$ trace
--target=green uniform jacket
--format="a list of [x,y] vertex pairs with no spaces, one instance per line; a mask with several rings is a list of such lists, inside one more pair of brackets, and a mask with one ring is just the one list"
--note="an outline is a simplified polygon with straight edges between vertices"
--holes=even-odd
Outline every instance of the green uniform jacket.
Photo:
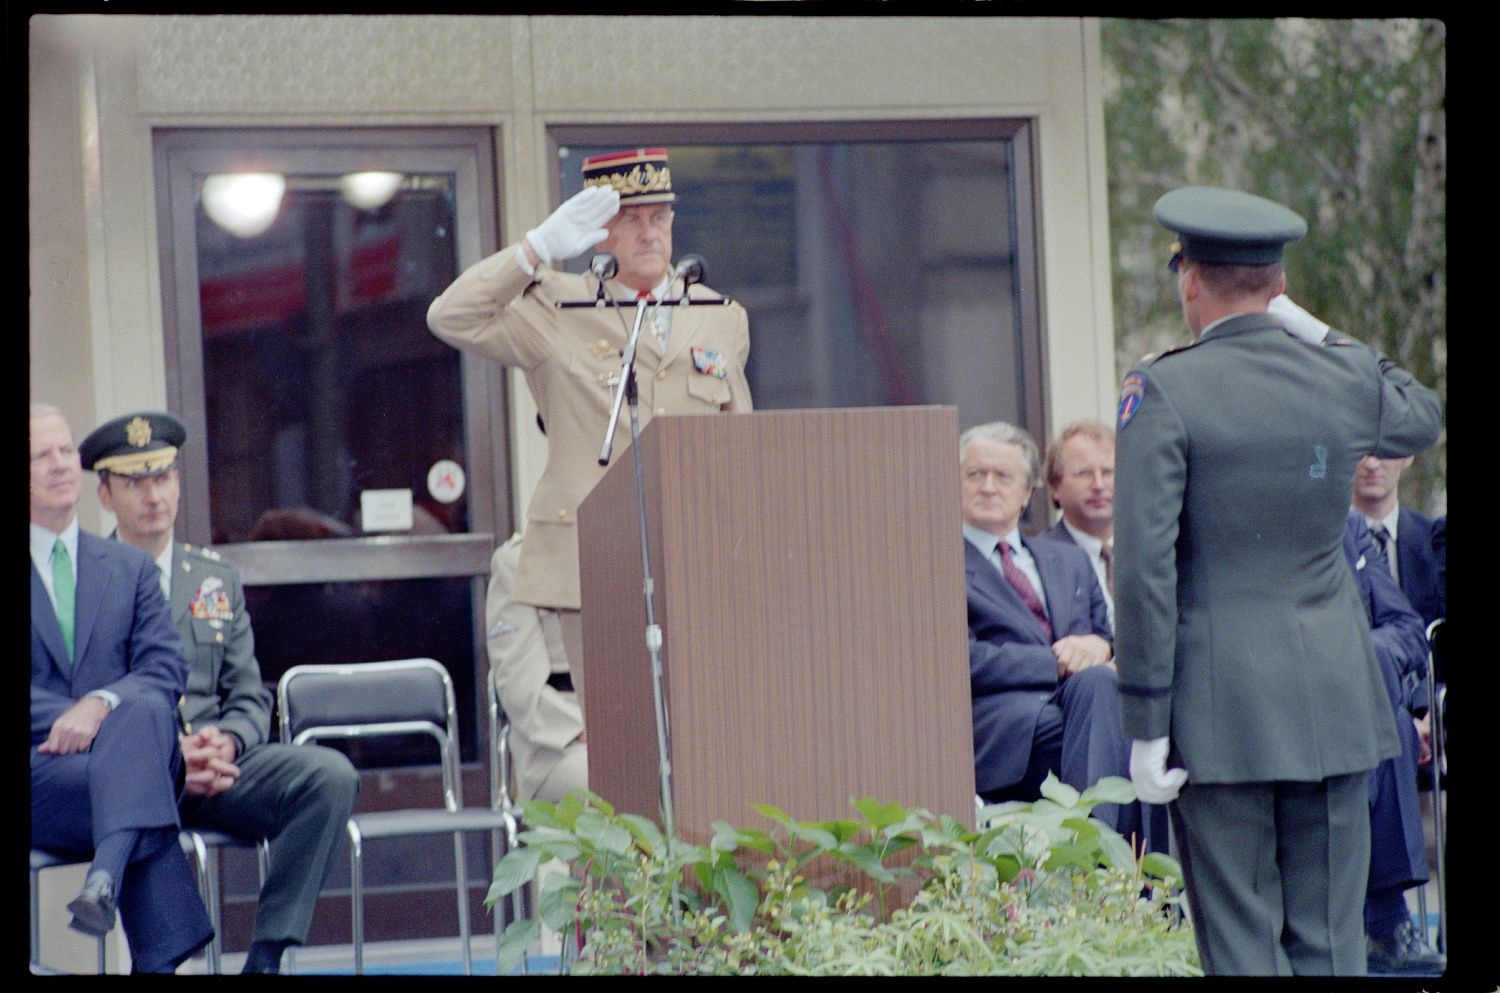
[[[532,278],[517,266],[514,245],[469,267],[430,306],[427,319],[432,333],[449,344],[522,369],[548,435],[547,463],[530,501],[514,594],[517,601],[543,607],[578,609],[580,604],[576,509],[606,471],[598,464],[621,362],[635,315],[634,291],[612,281],[606,287],[612,297],[626,301],[618,314],[611,308],[559,309],[554,303],[594,299],[597,279],[543,268]],[[747,314],[738,303],[672,308],[669,344],[664,356],[649,330],[642,330],[636,357],[640,425],[643,429],[653,415],[750,411],[752,403],[745,371],[750,347]],[[631,444],[628,406],[622,404],[611,457],[618,460]],[[693,300],[718,298],[715,292],[696,284],[689,295]]]
[[1340,546],[1357,462],[1367,454],[1393,458],[1421,451],[1438,437],[1442,415],[1436,395],[1379,354],[1332,333],[1322,347],[1295,340],[1267,313],[1227,319],[1192,344],[1139,363],[1124,380],[1117,436],[1115,530],[1116,649],[1124,734],[1131,739],[1171,738],[1173,765],[1182,765],[1197,784],[1319,780],[1368,769],[1400,749],[1355,581]]
[[190,668],[182,710],[183,719],[192,729],[210,723],[240,739],[239,755],[268,740],[273,698],[264,685],[254,651],[254,641],[240,578],[236,569],[211,550],[174,541],[170,590],[171,617],[183,640]]

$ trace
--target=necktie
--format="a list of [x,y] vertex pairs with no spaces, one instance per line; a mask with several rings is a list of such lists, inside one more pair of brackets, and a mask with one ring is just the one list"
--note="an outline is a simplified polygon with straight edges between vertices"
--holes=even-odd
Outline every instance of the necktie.
[[1110,594],[1113,594],[1112,541],[1106,541],[1101,544],[1100,555],[1105,565],[1106,585]]
[[1389,534],[1383,524],[1377,524],[1369,529],[1382,563],[1386,568],[1394,574],[1391,564],[1388,547],[1389,541]]
[[1040,600],[1030,581],[1013,560],[1013,551],[1008,542],[1001,540],[997,545],[1001,558],[1003,574],[1023,602],[1038,620],[1048,641],[1052,640],[1052,627]]
[[73,661],[74,647],[75,584],[69,555],[62,539],[58,538],[54,543],[51,560],[54,592],[59,623],[61,627],[69,662]]

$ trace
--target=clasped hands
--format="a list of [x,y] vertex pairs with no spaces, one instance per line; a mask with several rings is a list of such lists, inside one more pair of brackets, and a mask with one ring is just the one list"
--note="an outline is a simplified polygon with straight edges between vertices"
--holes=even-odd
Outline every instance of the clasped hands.
[[1056,659],[1058,678],[1062,679],[1081,670],[1099,665],[1106,665],[1114,669],[1112,645],[1096,634],[1064,636],[1053,643],[1052,648]]
[[237,739],[212,725],[207,725],[194,732],[180,737],[180,745],[186,767],[185,790],[188,795],[210,797],[228,790],[237,780],[241,770],[233,763],[237,756]]

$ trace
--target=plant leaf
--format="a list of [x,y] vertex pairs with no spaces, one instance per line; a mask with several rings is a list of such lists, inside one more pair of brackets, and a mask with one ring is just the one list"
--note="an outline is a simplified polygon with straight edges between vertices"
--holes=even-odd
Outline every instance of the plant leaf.
[[729,868],[715,873],[712,890],[722,899],[727,910],[731,927],[737,932],[744,932],[751,926],[760,898],[756,885],[737,869]]
[[492,884],[485,900],[485,907],[492,908],[495,902],[530,882],[534,877],[542,855],[539,849],[528,847],[520,847],[507,852],[495,867]]
[[631,850],[632,835],[623,825],[598,814],[590,813],[580,813],[574,823],[574,830],[580,840],[591,843],[597,848],[622,856]]
[[1049,771],[1048,775],[1040,788],[1042,797],[1064,807],[1075,807],[1078,803],[1080,795],[1076,789],[1058,779],[1055,773]]
[[654,853],[663,840],[663,835],[661,831],[653,821],[641,815],[627,813],[618,815],[618,820],[623,823],[632,836],[648,854]]
[[1130,780],[1117,776],[1108,776],[1102,778],[1085,790],[1081,796],[1080,802],[1091,805],[1103,803],[1110,804],[1124,804],[1134,802],[1137,798],[1136,791]]
[[502,975],[511,975],[524,962],[528,949],[539,936],[541,925],[535,918],[524,918],[510,922],[500,940],[497,951],[497,974]]
[[547,877],[543,884],[537,903],[537,912],[542,921],[554,931],[561,933],[574,924],[579,891],[579,884],[577,880],[562,874],[555,874]]

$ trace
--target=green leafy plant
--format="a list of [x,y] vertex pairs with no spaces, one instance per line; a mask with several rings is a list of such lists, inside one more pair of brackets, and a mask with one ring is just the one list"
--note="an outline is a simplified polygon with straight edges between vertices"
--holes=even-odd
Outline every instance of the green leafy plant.
[[[852,801],[855,818],[801,822],[769,804],[754,808],[772,823],[768,830],[738,828],[718,821],[706,846],[666,837],[648,818],[619,813],[594,793],[572,793],[557,803],[527,802],[522,845],[500,860],[485,904],[490,907],[532,881],[543,863],[560,860],[570,870],[546,875],[532,917],[510,923],[501,939],[501,973],[518,967],[544,922],[564,940],[560,969],[575,974],[902,975],[1200,975],[1194,937],[1179,911],[1181,868],[1167,855],[1136,853],[1121,836],[1088,814],[1099,803],[1127,803],[1136,799],[1129,781],[1109,777],[1081,793],[1049,776],[1038,802],[997,804],[981,811],[977,830],[952,818],[867,798]],[[821,888],[808,880],[827,877],[829,866],[844,866],[862,885]]]

